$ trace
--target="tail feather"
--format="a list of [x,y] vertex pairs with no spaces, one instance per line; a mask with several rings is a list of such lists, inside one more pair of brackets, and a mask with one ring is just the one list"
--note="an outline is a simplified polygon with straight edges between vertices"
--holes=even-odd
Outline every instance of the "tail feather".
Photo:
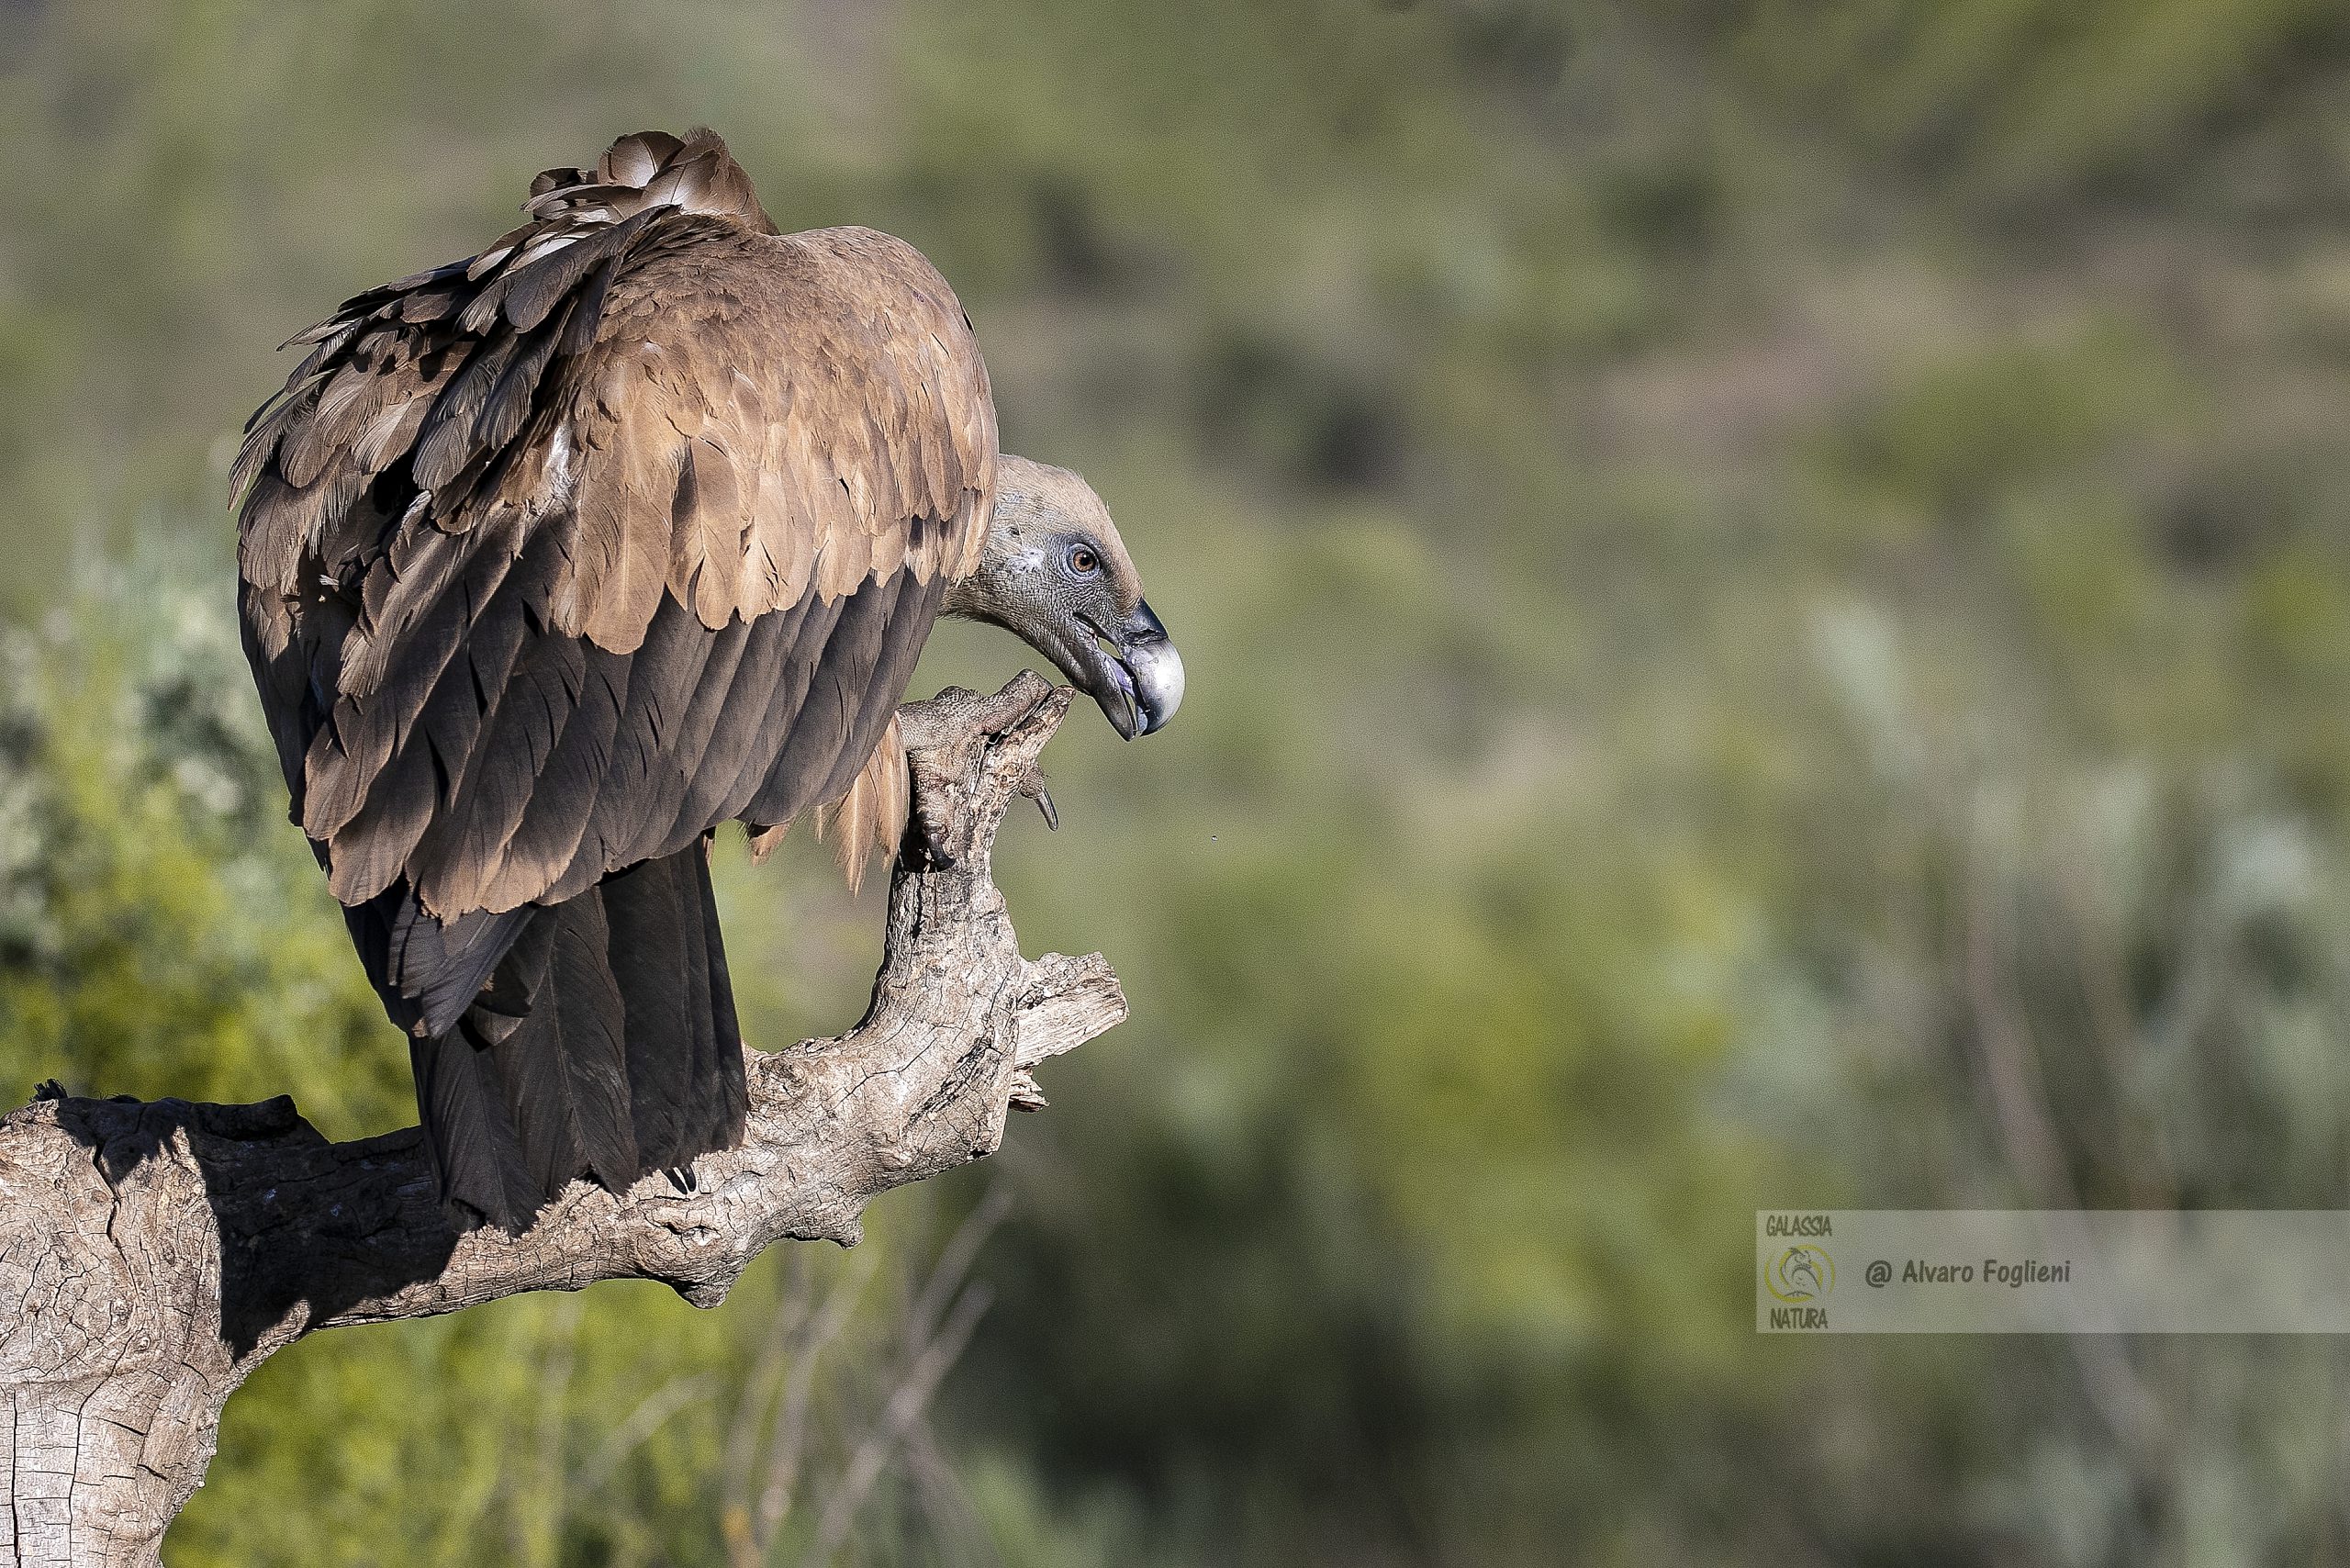
[[701,918],[703,958],[707,980],[700,994],[710,1009],[711,1021],[704,1070],[698,1079],[709,1091],[708,1125],[718,1130],[728,1148],[741,1143],[747,1122],[749,1099],[741,1033],[734,1004],[713,886],[708,875],[706,857],[697,885]]
[[520,1019],[483,1018],[478,1004],[459,1025],[459,1035],[484,1050],[511,1117],[526,1163],[543,1195],[551,1196],[576,1176],[584,1175],[621,1191],[640,1173],[628,1092],[624,1002],[610,958],[610,934],[601,897],[590,895],[560,906],[532,922],[532,941],[518,943],[500,969],[519,980],[526,1001]]
[[463,1204],[470,1214],[519,1232],[542,1204],[542,1190],[524,1162],[521,1146],[485,1053],[455,1036],[411,1040],[411,1056],[420,1111],[444,1204]]
[[604,883],[615,973],[629,1002],[629,1081],[643,1169],[681,1166],[713,1145],[738,1142],[748,1107],[740,1042],[705,852],[699,844]]
[[570,1181],[583,1177],[621,1192],[647,1171],[688,1166],[698,1156],[739,1141],[748,1108],[744,1070],[704,846],[699,844],[615,874],[567,902],[535,910],[454,1031],[415,1047],[420,1101],[446,1202],[517,1232]]
[[[669,861],[655,861],[635,869],[633,884],[607,891],[608,907],[618,939],[612,946],[614,973],[626,994],[636,1000],[640,1014],[657,1008],[666,1014],[669,1033],[666,1049],[629,1051],[626,1066],[639,1151],[647,1168],[666,1169],[677,1165],[697,1116],[697,1081],[709,1066],[701,1037],[708,1007],[697,1008],[695,993],[702,988],[684,955],[685,922],[658,919],[660,913],[677,910],[667,887]],[[700,912],[695,907],[690,924],[699,931]],[[686,853],[699,857],[699,846]]]

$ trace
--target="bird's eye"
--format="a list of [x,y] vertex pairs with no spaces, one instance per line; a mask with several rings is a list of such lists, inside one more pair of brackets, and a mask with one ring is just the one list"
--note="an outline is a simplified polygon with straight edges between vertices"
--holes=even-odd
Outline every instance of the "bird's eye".
[[1069,549],[1067,558],[1069,568],[1073,574],[1082,577],[1090,577],[1099,569],[1100,562],[1097,553],[1091,547],[1082,544],[1076,544]]

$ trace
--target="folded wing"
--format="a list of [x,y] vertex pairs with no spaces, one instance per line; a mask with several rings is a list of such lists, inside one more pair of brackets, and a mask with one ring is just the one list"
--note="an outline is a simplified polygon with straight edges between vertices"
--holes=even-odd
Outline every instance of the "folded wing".
[[[312,352],[252,424],[237,468],[244,631],[296,808],[341,901],[375,913],[386,951],[368,955],[403,996],[470,995],[522,905],[561,903],[611,872],[674,852],[726,819],[773,824],[843,794],[876,752],[948,583],[973,566],[994,489],[996,434],[985,372],[960,307],[935,271],[902,241],[856,228],[778,236],[722,144],[707,134],[623,138],[596,168],[542,174],[524,225],[478,255],[360,295],[300,339]],[[420,917],[442,929],[412,940]]]

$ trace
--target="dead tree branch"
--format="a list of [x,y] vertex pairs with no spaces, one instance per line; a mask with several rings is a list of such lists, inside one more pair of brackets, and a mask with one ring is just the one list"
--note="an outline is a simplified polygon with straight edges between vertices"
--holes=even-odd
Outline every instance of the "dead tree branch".
[[628,1277],[662,1280],[698,1305],[716,1305],[753,1256],[778,1239],[857,1240],[859,1212],[878,1193],[984,1157],[1000,1146],[1009,1108],[1042,1105],[1030,1070],[1119,1023],[1126,1004],[1102,957],[1024,958],[990,868],[990,847],[1007,808],[1041,789],[1035,758],[1067,711],[1069,695],[1026,673],[992,698],[956,689],[902,710],[921,855],[901,858],[890,891],[885,954],[866,1018],[846,1035],[749,1055],[750,1121],[743,1147],[699,1160],[689,1195],[655,1174],[621,1196],[576,1182],[523,1235],[453,1231],[440,1206],[417,1128],[346,1144],[329,1144],[284,1097],[244,1106],[43,1097],[0,1121],[0,1563],[45,1567],[154,1564],[164,1529],[204,1478],[225,1400],[261,1361],[304,1334],[341,1325],[432,1316],[518,1294]]

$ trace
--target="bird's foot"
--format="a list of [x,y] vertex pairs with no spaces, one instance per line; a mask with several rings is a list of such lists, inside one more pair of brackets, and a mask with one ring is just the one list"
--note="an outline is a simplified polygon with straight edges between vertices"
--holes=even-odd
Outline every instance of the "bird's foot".
[[909,818],[901,847],[901,865],[919,873],[957,869],[975,848],[972,821],[984,814],[990,833],[1010,800],[1023,795],[1035,801],[1048,825],[1058,827],[1058,814],[1035,756],[1066,711],[1072,693],[1026,670],[990,697],[956,687],[900,709],[897,720],[909,763],[911,790]]
[[916,810],[905,840],[904,852],[909,866],[915,870],[935,873],[954,869],[957,863],[947,846],[945,824],[934,820],[927,813]]
[[1044,770],[1040,767],[1033,769],[1030,778],[1020,792],[1035,801],[1049,831],[1057,832],[1059,824],[1057,808],[1050,794]]

